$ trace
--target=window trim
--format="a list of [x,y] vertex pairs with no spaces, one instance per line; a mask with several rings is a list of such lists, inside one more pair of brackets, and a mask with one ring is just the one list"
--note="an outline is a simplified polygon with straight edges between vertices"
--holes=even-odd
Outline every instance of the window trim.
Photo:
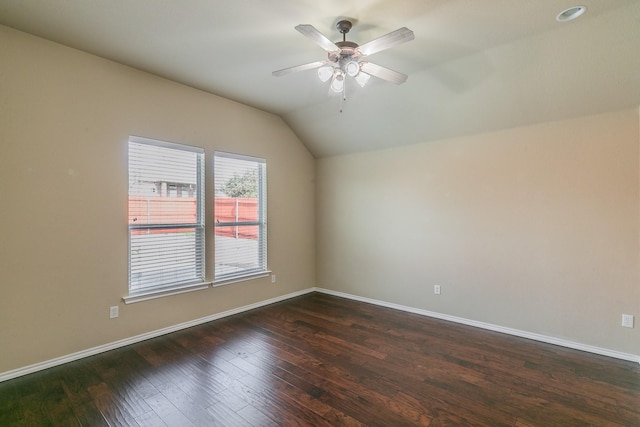
[[[211,286],[211,282],[206,282],[206,230],[205,211],[204,207],[206,202],[205,181],[205,169],[206,165],[205,152],[203,148],[137,136],[129,136],[127,143],[128,158],[127,163],[128,177],[131,173],[130,162],[130,143],[141,144],[193,153],[201,155],[196,159],[196,200],[200,203],[196,203],[196,222],[187,224],[179,223],[154,224],[150,225],[127,224],[128,240],[128,272],[127,287],[128,295],[121,299],[127,304],[182,293],[205,289]],[[195,229],[197,245],[195,251],[200,253],[200,257],[196,256],[196,267],[199,277],[193,279],[178,281],[164,285],[150,286],[136,291],[131,289],[131,238],[133,230],[149,230],[178,229],[181,228]],[[127,190],[128,198],[132,196]]]
[[[268,267],[267,248],[268,250],[267,239],[267,174],[266,169],[267,163],[267,159],[252,156],[220,151],[215,151],[212,157],[213,161],[213,180],[214,184],[213,199],[214,213],[213,232],[214,238],[213,263],[213,276],[212,287],[216,287],[229,284],[271,276],[271,272]],[[215,218],[215,204],[216,198],[215,194],[216,176],[215,166],[217,157],[253,162],[259,164],[261,168],[264,168],[264,172],[258,174],[258,220],[245,222],[232,222],[216,223]],[[259,263],[261,267],[258,269],[247,270],[240,273],[230,273],[220,276],[216,276],[216,261],[215,235],[217,226],[257,226],[259,230],[259,246],[263,250],[259,250]]]
[[130,304],[168,296],[201,290],[210,288],[212,284],[211,282],[202,282],[200,283],[196,283],[178,286],[179,285],[159,289],[151,290],[144,292],[133,293],[123,297],[122,300],[125,304]]
[[211,282],[211,287],[215,288],[218,287],[251,280],[263,278],[271,276],[272,271],[267,269],[263,271],[248,273],[241,275],[237,275],[232,277],[228,277],[222,278],[216,281]]

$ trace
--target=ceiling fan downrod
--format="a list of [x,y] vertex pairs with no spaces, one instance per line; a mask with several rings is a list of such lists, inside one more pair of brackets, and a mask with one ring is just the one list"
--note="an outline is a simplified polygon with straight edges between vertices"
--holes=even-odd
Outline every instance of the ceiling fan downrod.
[[350,30],[352,27],[352,23],[348,20],[341,20],[336,23],[336,27],[341,34],[343,35],[343,42],[346,42],[346,35]]

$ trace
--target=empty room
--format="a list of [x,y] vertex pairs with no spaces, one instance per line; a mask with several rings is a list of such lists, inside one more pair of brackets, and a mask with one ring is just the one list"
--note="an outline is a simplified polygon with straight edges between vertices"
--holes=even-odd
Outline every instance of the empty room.
[[640,426],[640,0],[450,0],[208,1],[0,0],[0,426],[135,426]]

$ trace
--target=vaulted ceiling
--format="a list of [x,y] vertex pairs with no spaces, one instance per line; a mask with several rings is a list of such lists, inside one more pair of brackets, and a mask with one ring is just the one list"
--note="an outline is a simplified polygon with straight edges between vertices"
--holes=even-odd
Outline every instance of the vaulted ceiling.
[[[640,106],[640,0],[508,0],[240,0],[146,0],[124,1],[88,0],[0,0],[0,23],[38,36],[280,115],[315,156],[322,157],[366,150],[386,148]],[[396,85],[372,78],[365,88],[347,85],[347,99],[340,113],[340,97],[329,95],[328,84],[320,82],[314,69],[280,77],[271,76],[274,70],[326,59],[326,51],[293,29],[297,24],[311,24],[334,42],[342,39],[334,25],[341,18],[350,18],[355,24],[346,39],[361,44],[404,26],[414,31],[415,40],[372,55],[370,61],[408,75],[407,83]],[[589,8],[581,18],[560,24],[555,18],[563,10],[578,3]]]

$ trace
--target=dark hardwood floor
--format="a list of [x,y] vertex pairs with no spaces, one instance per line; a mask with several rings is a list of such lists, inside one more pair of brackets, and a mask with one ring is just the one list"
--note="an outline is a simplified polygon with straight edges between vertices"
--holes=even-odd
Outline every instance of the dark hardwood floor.
[[349,425],[392,426],[416,425],[445,426],[640,426],[640,365],[348,300],[322,294],[311,294],[184,330],[9,381],[0,383],[0,426],[88,425],[166,426],[330,426]]

